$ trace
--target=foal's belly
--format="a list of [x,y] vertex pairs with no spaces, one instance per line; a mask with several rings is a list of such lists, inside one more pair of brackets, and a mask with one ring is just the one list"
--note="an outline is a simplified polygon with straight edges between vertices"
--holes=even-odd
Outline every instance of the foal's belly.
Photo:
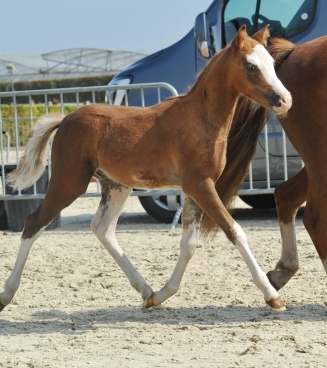
[[146,163],[142,165],[130,162],[131,160],[126,161],[122,160],[118,160],[115,162],[107,162],[99,167],[105,172],[107,176],[116,182],[129,187],[141,189],[165,189],[163,188],[181,189],[181,185],[178,174],[174,167],[169,165],[165,166],[154,160],[152,164]]

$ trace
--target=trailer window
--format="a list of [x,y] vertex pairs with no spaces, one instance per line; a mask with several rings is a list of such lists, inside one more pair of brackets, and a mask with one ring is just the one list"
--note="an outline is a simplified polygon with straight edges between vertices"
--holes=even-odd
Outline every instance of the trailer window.
[[316,0],[261,0],[258,21],[258,29],[260,29],[267,24],[270,24],[271,37],[277,37],[290,38],[304,31],[311,23],[314,17]]
[[246,0],[248,1],[240,0],[230,0],[227,4],[224,10],[224,23],[225,43],[227,44],[231,42],[235,36],[239,28],[244,24],[247,26],[247,31],[249,35],[253,35],[253,26],[252,15],[256,13],[257,0]]
[[237,30],[244,24],[247,25],[248,34],[252,35],[258,30],[264,27],[265,25],[270,24],[271,37],[277,37],[290,38],[304,31],[311,23],[314,18],[316,6],[316,0],[229,0],[226,5],[223,12],[224,24],[224,36],[225,44],[230,43],[236,34]]

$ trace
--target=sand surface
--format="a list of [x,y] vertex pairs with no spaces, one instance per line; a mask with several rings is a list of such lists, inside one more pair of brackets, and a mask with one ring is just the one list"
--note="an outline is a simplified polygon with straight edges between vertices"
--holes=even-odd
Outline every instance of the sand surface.
[[[199,246],[187,269],[178,293],[163,304],[163,308],[143,311],[141,307],[141,297],[130,285],[123,273],[89,229],[89,224],[98,202],[97,198],[78,199],[70,208],[62,212],[62,228],[44,233],[36,242],[27,261],[21,285],[13,301],[0,315],[0,367],[38,368],[53,367],[286,367],[327,367],[327,338],[326,275],[312,243],[302,224],[302,210],[297,218],[297,235],[301,266],[300,272],[280,291],[287,306],[287,311],[280,314],[272,312],[265,304],[262,295],[253,283],[248,269],[239,254],[221,233],[213,240],[200,239]],[[131,197],[118,225],[117,238],[122,248],[155,291],[161,288],[170,275],[178,257],[181,227],[169,232],[169,225],[158,224],[145,213],[135,197]],[[280,255],[280,238],[275,211],[252,210],[238,200],[235,216],[246,232],[252,251],[265,272],[273,268]],[[1,284],[9,276],[18,250],[20,233],[0,232]]]

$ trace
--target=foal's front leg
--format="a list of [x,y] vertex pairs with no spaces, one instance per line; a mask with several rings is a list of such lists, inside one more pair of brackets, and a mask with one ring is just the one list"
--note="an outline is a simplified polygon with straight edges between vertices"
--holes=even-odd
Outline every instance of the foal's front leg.
[[143,304],[144,308],[147,308],[159,305],[171,296],[177,293],[184,273],[188,263],[193,255],[197,245],[197,238],[199,223],[202,211],[194,202],[190,197],[186,197],[183,212],[183,229],[182,238],[180,244],[180,255],[173,272],[171,276],[162,289],[152,294]]
[[235,246],[242,256],[250,270],[254,282],[263,293],[265,301],[273,310],[280,311],[285,310],[285,307],[278,293],[270,283],[265,273],[261,270],[248,245],[246,236],[240,225],[231,217],[221,201],[216,191],[214,182],[210,179],[205,179],[195,188],[188,188],[193,198],[207,214],[225,233],[228,238]]

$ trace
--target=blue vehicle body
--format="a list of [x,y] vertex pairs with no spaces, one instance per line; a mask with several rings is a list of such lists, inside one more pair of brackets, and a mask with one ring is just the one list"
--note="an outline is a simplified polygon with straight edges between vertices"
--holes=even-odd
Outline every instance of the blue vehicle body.
[[[246,24],[250,35],[269,23],[272,36],[288,38],[295,43],[302,43],[327,34],[327,0],[271,0],[214,0],[207,10],[196,18],[194,28],[182,39],[168,48],[159,51],[135,63],[114,77],[110,85],[161,82],[166,82],[175,87],[179,94],[186,93],[189,87],[195,83],[196,77],[213,55],[221,50],[235,35],[239,26]],[[282,136],[282,129],[276,117],[272,116],[268,124],[269,150],[269,160],[271,185],[275,186],[284,180]],[[259,139],[256,156],[252,164],[253,172],[254,188],[263,188],[266,184],[265,145],[262,134]],[[292,145],[287,140],[287,158],[289,177],[297,173],[302,167],[301,161]],[[140,97],[136,91],[128,91],[128,105],[141,105]],[[157,95],[148,91],[145,96],[145,105],[149,106],[157,103]],[[201,48],[201,41],[206,41],[208,54],[204,56]],[[246,180],[243,187],[249,187]],[[162,98],[168,97],[168,91],[167,95],[163,94]]]

